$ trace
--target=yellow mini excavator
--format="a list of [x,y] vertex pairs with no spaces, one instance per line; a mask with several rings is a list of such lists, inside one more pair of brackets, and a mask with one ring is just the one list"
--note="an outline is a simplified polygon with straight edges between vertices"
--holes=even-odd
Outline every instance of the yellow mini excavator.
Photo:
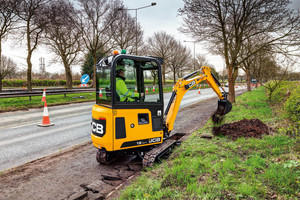
[[[126,153],[135,154],[139,156],[143,159],[143,165],[148,166],[159,159],[163,155],[174,145],[179,143],[176,137],[172,137],[173,125],[182,99],[186,92],[201,82],[206,81],[219,97],[217,115],[224,115],[231,111],[232,105],[227,99],[227,93],[224,91],[219,82],[211,72],[210,68],[205,66],[198,70],[182,78],[178,79],[164,113],[163,112],[164,106],[161,67],[163,63],[163,59],[155,57],[137,56],[125,54],[116,54],[102,59],[97,63],[96,73],[97,79],[96,86],[97,90],[96,95],[96,103],[92,109],[92,130],[91,137],[94,145],[98,150],[96,156],[97,161],[101,164],[106,164],[111,162],[118,155]],[[127,86],[121,90],[129,90],[124,94],[120,94],[119,89],[120,82],[119,71],[122,67],[124,75],[122,79]],[[222,88],[223,92],[218,88]]]

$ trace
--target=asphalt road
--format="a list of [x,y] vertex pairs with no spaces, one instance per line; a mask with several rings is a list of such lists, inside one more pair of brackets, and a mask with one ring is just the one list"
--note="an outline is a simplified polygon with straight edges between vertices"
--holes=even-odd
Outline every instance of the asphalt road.
[[[40,127],[36,126],[42,122],[43,109],[32,109],[28,111],[21,111],[5,113],[0,113],[0,171],[14,167],[25,163],[79,144],[90,140],[92,108],[94,102],[87,103],[84,103],[50,107],[48,109],[49,111],[50,121],[56,125],[49,127]],[[182,101],[180,108],[183,108],[190,105],[217,96],[210,88],[208,89],[201,89],[201,94],[198,94],[198,90],[192,90],[187,92]],[[172,93],[164,93],[164,99],[165,109]],[[235,90],[245,89],[240,87]]]

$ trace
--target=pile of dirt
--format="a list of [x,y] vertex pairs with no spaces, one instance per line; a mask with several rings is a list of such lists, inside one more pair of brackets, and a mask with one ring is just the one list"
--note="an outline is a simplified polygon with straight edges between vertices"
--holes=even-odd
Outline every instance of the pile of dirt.
[[243,120],[236,122],[228,124],[224,124],[215,128],[214,126],[212,132],[214,133],[212,134],[217,136],[220,135],[228,136],[230,139],[235,140],[240,137],[250,137],[261,138],[263,134],[271,134],[273,130],[258,119],[253,119],[249,120],[247,119],[243,119]]

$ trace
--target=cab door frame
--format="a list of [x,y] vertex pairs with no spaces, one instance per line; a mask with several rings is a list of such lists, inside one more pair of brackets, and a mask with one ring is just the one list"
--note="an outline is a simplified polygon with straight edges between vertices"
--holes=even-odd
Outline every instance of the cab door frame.
[[[116,56],[113,60],[111,64],[112,69],[111,72],[112,96],[113,122],[113,128],[114,132],[113,136],[115,141],[114,144],[114,150],[118,150],[122,149],[122,145],[123,143],[133,145],[123,147],[124,148],[129,148],[138,147],[135,145],[142,145],[140,146],[150,145],[149,141],[155,141],[156,138],[162,138],[158,141],[162,142],[163,132],[163,112],[164,108],[163,99],[162,78],[161,73],[161,66],[159,62],[156,58],[146,57],[133,56],[121,54]],[[129,59],[141,61],[152,61],[156,63],[158,72],[159,96],[160,102],[116,102],[116,63],[121,59]],[[149,116],[149,124],[139,124],[139,114],[145,114],[146,112]],[[139,65],[137,71],[137,79],[142,79],[143,75],[143,70],[141,70]],[[123,131],[117,133],[118,129],[117,124],[120,128],[125,129],[125,133],[126,137],[124,138],[121,136]],[[141,80],[136,80],[140,85],[138,92],[143,92],[143,84]],[[139,127],[145,127],[145,131]],[[119,142],[117,141],[122,141],[122,143]]]

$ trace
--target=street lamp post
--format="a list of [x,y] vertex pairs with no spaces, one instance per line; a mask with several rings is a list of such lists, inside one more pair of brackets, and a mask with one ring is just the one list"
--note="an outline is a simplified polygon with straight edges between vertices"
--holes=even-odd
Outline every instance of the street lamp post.
[[193,54],[194,52],[194,59],[193,64],[194,72],[195,70],[195,47],[196,41],[188,41],[184,40],[183,42],[189,42],[193,43],[194,50]]
[[135,14],[136,28],[136,56],[138,53],[138,40],[137,36],[138,38],[137,34],[138,36],[137,31],[138,33],[137,29],[138,31],[137,24],[137,12],[138,10],[153,6],[157,5],[156,4],[155,2],[151,3],[150,5],[137,8],[133,9],[126,9],[120,8],[117,10],[135,10]]

